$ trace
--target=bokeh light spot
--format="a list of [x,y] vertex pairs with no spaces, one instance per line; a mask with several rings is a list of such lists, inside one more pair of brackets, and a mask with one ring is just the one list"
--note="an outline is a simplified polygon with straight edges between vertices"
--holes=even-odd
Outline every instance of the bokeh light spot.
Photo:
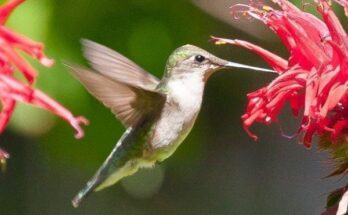
[[18,103],[13,116],[10,123],[10,128],[23,135],[31,137],[35,137],[40,136],[45,133],[49,131],[54,125],[56,121],[54,115],[44,110],[37,108],[32,107],[28,105]]
[[154,168],[150,169],[142,169],[140,170],[135,174],[122,180],[121,183],[125,190],[131,195],[137,198],[148,198],[152,196],[156,193],[157,193],[161,186],[164,178],[165,172],[163,167],[157,164]]

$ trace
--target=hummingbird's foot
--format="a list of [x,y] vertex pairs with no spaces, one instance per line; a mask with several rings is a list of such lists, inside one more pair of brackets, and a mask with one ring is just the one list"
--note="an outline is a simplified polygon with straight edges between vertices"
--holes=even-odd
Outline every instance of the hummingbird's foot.
[[3,173],[4,172],[6,171],[7,163],[7,159],[11,157],[10,156],[9,153],[8,153],[0,148],[0,169]]

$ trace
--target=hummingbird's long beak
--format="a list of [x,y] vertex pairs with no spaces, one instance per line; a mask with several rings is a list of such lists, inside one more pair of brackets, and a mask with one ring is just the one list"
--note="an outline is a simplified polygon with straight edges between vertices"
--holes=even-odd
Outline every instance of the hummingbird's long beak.
[[242,68],[258,71],[267,72],[276,73],[276,71],[268,69],[258,67],[250,66],[246,65],[233,62],[229,62],[223,65],[223,67],[227,68],[232,68],[230,67],[237,68]]

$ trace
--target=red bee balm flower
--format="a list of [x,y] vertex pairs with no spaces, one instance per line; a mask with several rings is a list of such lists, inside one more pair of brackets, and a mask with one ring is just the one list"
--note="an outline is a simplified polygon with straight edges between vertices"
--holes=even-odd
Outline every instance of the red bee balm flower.
[[[82,117],[74,117],[71,112],[52,99],[42,92],[33,88],[33,84],[36,79],[37,74],[34,68],[23,58],[18,54],[16,50],[21,50],[37,60],[43,65],[48,67],[52,65],[54,61],[46,57],[43,52],[43,45],[12,31],[6,27],[4,25],[11,12],[25,0],[11,0],[0,8],[0,99],[2,108],[0,114],[0,133],[3,132],[14,110],[17,101],[22,101],[53,112],[67,121],[77,130],[75,137],[80,139],[84,134],[82,129],[80,126],[81,123],[86,124],[88,123],[86,119]],[[23,74],[27,82],[18,80],[12,75],[16,69]],[[4,163],[5,159],[9,157],[8,153],[0,149],[0,164]]]
[[[279,113],[286,102],[290,104],[293,114],[297,116],[301,108],[303,116],[301,126],[298,132],[303,134],[304,146],[310,147],[313,135],[328,135],[334,144],[337,138],[347,134],[348,122],[348,98],[347,94],[348,82],[348,39],[347,35],[327,1],[321,0],[315,1],[316,7],[323,20],[321,20],[309,13],[302,11],[286,0],[275,0],[274,2],[280,6],[280,11],[264,5],[261,9],[252,6],[239,4],[232,7],[233,12],[239,11],[263,22],[278,35],[290,53],[289,59],[286,60],[260,47],[245,41],[213,38],[217,44],[230,44],[247,48],[260,56],[280,74],[269,85],[254,92],[248,94],[248,103],[246,112],[242,117],[245,129],[252,138],[258,138],[249,129],[254,122],[260,122],[266,124],[276,121]],[[337,0],[342,5],[348,5],[345,0]]]

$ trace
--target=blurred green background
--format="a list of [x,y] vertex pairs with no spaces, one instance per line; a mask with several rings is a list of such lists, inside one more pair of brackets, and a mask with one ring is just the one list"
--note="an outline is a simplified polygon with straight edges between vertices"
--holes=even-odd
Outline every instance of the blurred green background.
[[[71,205],[70,200],[94,173],[109,153],[120,136],[125,130],[109,111],[87,93],[62,65],[63,60],[85,64],[80,49],[80,38],[87,38],[108,46],[124,54],[155,75],[161,77],[167,57],[175,48],[188,43],[202,47],[225,59],[258,66],[267,66],[259,58],[244,50],[232,47],[216,46],[209,42],[209,35],[243,39],[255,42],[286,57],[284,47],[273,35],[263,40],[246,34],[232,26],[210,16],[189,1],[133,0],[127,1],[93,0],[47,0],[33,1],[28,0],[17,9],[7,24],[15,30],[45,43],[47,55],[55,59],[57,63],[51,68],[45,68],[33,61],[40,73],[37,86],[70,109],[76,115],[85,115],[91,122],[85,129],[86,135],[81,141],[73,138],[74,131],[66,122],[45,111],[21,104],[17,108],[8,130],[0,137],[1,146],[11,153],[7,172],[0,174],[0,215],[25,214],[85,214],[274,214],[319,214],[323,209],[327,193],[343,183],[338,179],[322,179],[329,171],[330,166],[323,153],[319,153],[314,146],[311,151],[298,144],[296,138],[289,140],[281,136],[278,126],[254,126],[254,130],[261,139],[256,143],[243,131],[240,118],[247,103],[245,94],[267,84],[275,76],[271,74],[263,74],[241,70],[225,70],[213,76],[207,84],[201,112],[191,133],[173,156],[152,170],[143,170],[106,190],[93,194],[76,210]],[[288,133],[295,132],[297,124],[287,112],[281,116],[283,129]],[[250,21],[250,25],[261,26],[258,22]],[[223,7],[224,12],[228,13],[228,8]],[[265,26],[264,31],[270,33]],[[214,3],[215,8],[220,3]]]

